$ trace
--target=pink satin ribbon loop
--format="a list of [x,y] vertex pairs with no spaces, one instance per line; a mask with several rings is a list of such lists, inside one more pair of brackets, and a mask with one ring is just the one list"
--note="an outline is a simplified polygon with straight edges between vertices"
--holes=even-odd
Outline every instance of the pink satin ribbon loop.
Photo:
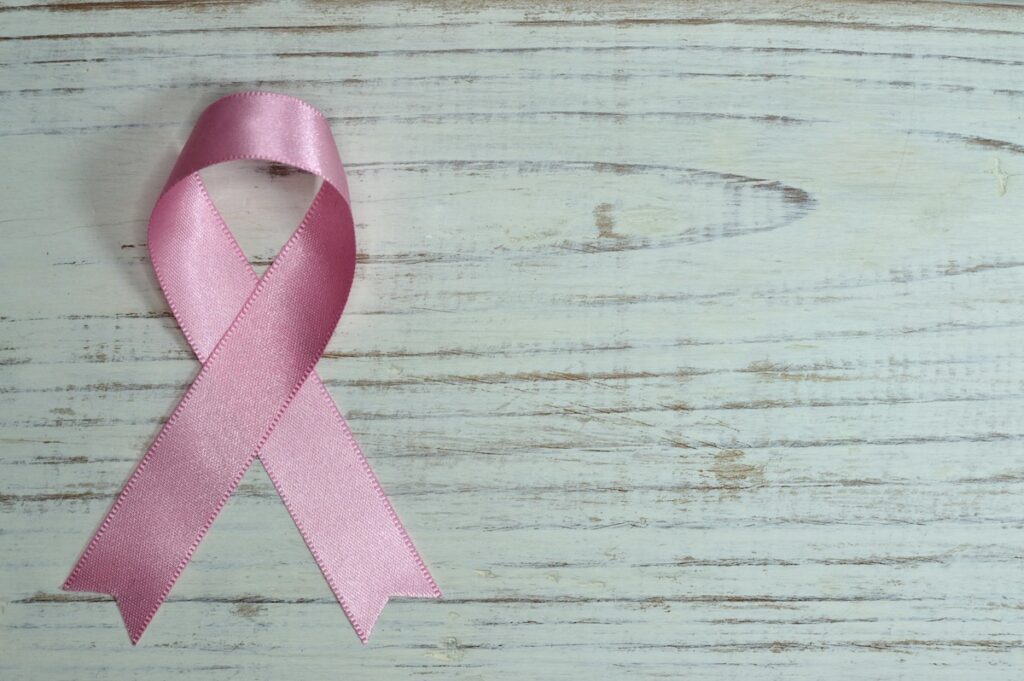
[[[441,595],[325,387],[313,371],[343,311],[355,271],[355,236],[344,170],[326,118],[306,102],[275,93],[248,92],[219,99],[202,113],[153,211],[149,226],[149,250],[157,277],[174,315],[203,367],[127,483],[63,586],[67,590],[109,593],[115,597],[133,643],[137,642],[254,458],[258,455],[332,590],[364,643],[390,596],[437,598]],[[302,222],[262,277],[257,276],[209,197],[198,171],[211,165],[237,159],[257,159],[293,166],[321,177],[324,181]]]

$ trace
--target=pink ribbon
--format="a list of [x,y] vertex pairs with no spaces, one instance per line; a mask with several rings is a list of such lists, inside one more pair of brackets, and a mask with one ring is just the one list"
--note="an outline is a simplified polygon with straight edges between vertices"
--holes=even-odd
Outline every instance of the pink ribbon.
[[[342,313],[355,272],[354,227],[344,170],[326,118],[306,102],[275,93],[247,92],[223,97],[202,112],[149,219],[148,242],[154,269],[172,311],[203,367],[135,470],[63,586],[67,590],[113,594],[133,643],[138,641],[212,523],[256,456],[260,459],[339,603],[364,643],[390,596],[437,598],[442,596],[321,380],[313,371]],[[258,159],[288,165],[319,176],[324,181],[303,220],[261,279],[256,275],[208,195],[198,172],[210,165],[237,159]]]

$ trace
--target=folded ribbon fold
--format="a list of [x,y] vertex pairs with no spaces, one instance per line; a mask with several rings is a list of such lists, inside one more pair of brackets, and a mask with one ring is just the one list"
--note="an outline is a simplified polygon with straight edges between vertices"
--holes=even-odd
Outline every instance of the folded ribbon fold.
[[[135,470],[63,586],[66,590],[110,593],[115,597],[133,644],[138,641],[219,512],[257,455],[261,460],[318,565],[361,640],[365,642],[389,596],[439,598],[441,594],[319,377],[313,371],[343,311],[355,271],[355,238],[345,173],[326,118],[306,102],[275,93],[247,92],[222,98],[203,111],[150,217],[148,243],[154,269],[172,311],[203,367]],[[261,278],[257,276],[207,194],[199,170],[234,159],[256,159],[288,165],[319,176],[323,182],[304,219]]]

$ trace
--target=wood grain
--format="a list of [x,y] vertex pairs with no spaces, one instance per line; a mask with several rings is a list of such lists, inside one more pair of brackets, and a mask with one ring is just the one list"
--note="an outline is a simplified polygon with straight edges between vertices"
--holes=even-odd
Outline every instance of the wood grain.
[[[0,677],[7,679],[411,678],[478,679],[1017,679],[1024,661],[1024,266],[1024,68],[1024,7],[1007,3],[912,2],[382,3],[178,1],[18,2],[0,5],[0,582]],[[368,646],[359,645],[261,469],[250,471],[137,649],[130,648],[112,600],[58,588],[118,489],[198,368],[156,286],[145,248],[145,222],[156,193],[197,113],[220,94],[250,88],[278,89],[307,99],[328,113],[349,169],[360,247],[357,279],[350,305],[318,371],[341,406],[443,589],[445,601],[391,603]],[[267,266],[312,195],[312,180],[281,167],[252,163],[209,173],[215,197],[257,268]]]

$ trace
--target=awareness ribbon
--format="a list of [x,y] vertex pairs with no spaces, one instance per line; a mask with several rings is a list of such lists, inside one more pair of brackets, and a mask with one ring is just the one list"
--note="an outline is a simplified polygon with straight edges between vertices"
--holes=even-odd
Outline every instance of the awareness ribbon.
[[[64,584],[64,590],[108,593],[115,598],[133,644],[137,642],[256,455],[260,459],[330,587],[364,644],[390,596],[437,598],[442,596],[324,385],[313,370],[340,319],[353,279],[356,262],[354,228],[344,170],[326,118],[306,102],[277,93],[243,92],[218,99],[201,114],[153,210],[148,227],[149,252],[159,282],[174,316],[203,367],[135,470]],[[323,183],[301,223],[261,278],[257,276],[209,197],[199,173],[205,167],[235,159],[257,159],[291,166],[320,177]]]

